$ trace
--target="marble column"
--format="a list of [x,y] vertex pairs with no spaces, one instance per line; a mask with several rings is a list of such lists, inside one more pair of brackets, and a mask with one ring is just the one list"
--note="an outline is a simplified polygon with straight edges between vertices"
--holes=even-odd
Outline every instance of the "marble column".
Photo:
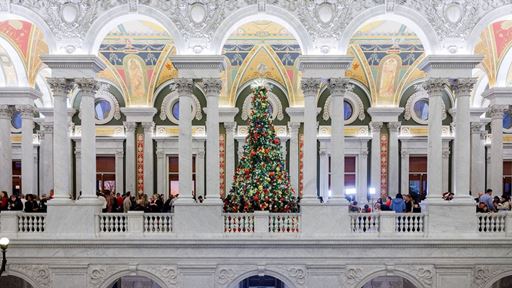
[[316,99],[321,82],[321,80],[317,78],[302,78],[301,85],[304,96],[304,133],[303,176],[303,202],[316,203],[318,202],[317,186],[317,117],[317,110]]
[[[81,178],[82,165],[81,154],[81,150],[77,147],[75,147],[74,156],[75,154],[75,171],[76,175],[75,180],[75,190],[78,198],[81,193],[81,187],[82,183]],[[71,190],[70,193],[71,195]]]
[[[449,147],[447,146],[448,147],[443,147],[442,154],[442,193],[450,191],[449,178],[450,164],[449,166],[450,160],[450,152],[451,154]],[[428,184],[431,181],[427,178]],[[428,173],[427,176],[428,178]]]
[[20,105],[15,108],[21,113],[22,121],[22,141],[21,145],[22,155],[21,159],[22,165],[22,192],[24,195],[31,194],[35,194],[34,183],[35,182],[34,175],[34,166],[33,143],[33,123],[34,105]]
[[443,168],[442,161],[442,110],[442,99],[441,97],[447,83],[446,79],[440,78],[431,78],[424,83],[424,88],[428,91],[429,97],[428,137],[427,160],[428,193],[427,197],[431,199],[440,200],[443,192],[442,189]]
[[144,165],[143,163],[144,171],[144,194],[151,195],[155,193],[153,177],[154,175],[153,166],[154,168],[153,142],[153,138],[154,122],[141,122],[144,133]]
[[74,79],[80,89],[81,101],[80,105],[81,121],[81,155],[82,159],[81,164],[81,189],[82,193],[80,200],[85,201],[97,199],[96,192],[96,141],[95,118],[95,94],[98,89],[98,84],[96,80],[91,78]]
[[236,127],[236,122],[224,122],[224,125],[226,133],[226,139],[225,146],[226,144],[225,153],[226,157],[225,162],[226,169],[225,169],[226,181],[225,189],[227,194],[230,190],[232,185],[235,168],[235,142],[234,138]]
[[134,196],[136,192],[136,149],[135,136],[136,122],[124,122],[125,131],[126,137],[126,148],[125,160],[126,170],[125,174],[126,178],[126,192],[130,191]]
[[166,184],[168,180],[168,174],[166,162],[165,151],[157,148],[156,154],[157,158],[157,192],[160,194],[164,195],[164,199],[167,200],[169,197],[169,191],[165,191],[167,186]]
[[[203,150],[199,150],[201,151],[198,151],[195,158],[196,176],[196,200],[198,196],[206,197],[205,196],[205,189],[204,185],[205,181],[205,151]],[[212,168],[208,170],[216,170],[216,169],[212,167]]]
[[179,97],[179,137],[178,141],[179,163],[179,190],[180,196],[177,201],[184,203],[194,203],[192,192],[192,137],[192,96],[194,84],[192,78],[179,78],[175,80],[177,90]]
[[124,152],[123,150],[119,150],[115,152],[115,167],[116,187],[116,193],[120,193],[122,194],[125,192],[124,187],[124,176],[123,178],[124,172],[124,163],[123,165],[124,157]]
[[295,193],[299,194],[299,134],[300,122],[290,122],[288,126],[289,126],[290,135],[289,160],[289,174],[291,185]]
[[363,149],[357,157],[358,164],[357,165],[357,183],[358,181],[357,188],[357,201],[360,206],[368,203],[368,179],[367,175],[368,151],[367,149]]
[[[319,154],[319,170],[320,194],[323,203],[328,202],[329,198],[329,190],[331,190],[329,186],[329,173],[330,175],[329,166],[329,151],[328,146],[326,141],[320,141]],[[331,187],[332,185],[332,175],[331,177]],[[332,157],[331,160],[332,162]],[[332,165],[331,168],[332,170]]]
[[42,138],[43,136],[42,142],[40,147],[41,163],[42,169],[40,170],[43,174],[41,176],[42,188],[43,194],[49,195],[50,190],[54,188],[53,169],[53,123],[44,122],[41,124]]
[[401,175],[400,179],[401,187],[401,193],[404,195],[408,194],[409,192],[409,152],[402,150],[401,153]]
[[372,137],[371,144],[371,169],[370,173],[371,183],[371,188],[375,189],[375,193],[372,197],[376,198],[380,197],[381,189],[381,164],[380,141],[380,135],[383,124],[382,122],[378,122],[372,121],[370,124],[371,133]]
[[388,122],[389,136],[389,157],[388,180],[388,190],[390,195],[393,195],[399,192],[399,144],[398,137],[399,131],[401,124],[400,122]]
[[2,173],[0,173],[0,191],[6,191],[10,196],[12,192],[12,155],[11,130],[11,126],[12,108],[7,105],[0,105],[0,164],[2,168]]
[[491,133],[492,133],[490,149],[490,183],[488,183],[488,188],[490,188],[494,191],[495,195],[497,195],[502,192],[503,188],[503,122],[504,112],[508,109],[508,105],[491,105],[489,112],[491,119]]
[[470,157],[470,145],[471,141],[470,130],[470,100],[471,92],[476,81],[474,78],[462,78],[455,80],[452,84],[452,89],[456,97],[456,127],[454,149],[456,151],[454,158],[455,167],[452,179],[453,179],[455,186],[453,193],[458,197],[464,197],[469,198],[470,184],[470,170],[471,164]]
[[55,200],[65,200],[69,199],[69,195],[72,191],[70,184],[69,170],[71,172],[71,158],[68,115],[67,102],[67,96],[73,87],[72,83],[70,81],[63,78],[49,78],[47,81],[53,93],[54,106],[53,119],[53,129],[54,133],[53,138],[53,151],[64,151],[64,153],[54,153],[53,161],[54,191],[54,196]]
[[208,198],[204,199],[208,202],[221,202],[220,197],[220,182],[219,165],[220,165],[219,154],[219,98],[222,85],[222,81],[217,78],[203,79],[203,85],[206,93],[207,103],[207,116],[206,127],[207,131],[206,150],[206,160],[210,169],[206,169],[206,194]]
[[478,195],[479,192],[485,192],[485,148],[484,144],[485,138],[484,124],[479,122],[475,122],[471,124],[471,184],[470,189],[472,193],[472,196]]
[[345,185],[344,181],[345,167],[345,147],[344,142],[345,138],[344,131],[344,100],[345,92],[351,89],[348,79],[342,78],[331,78],[329,81],[329,86],[331,101],[331,109],[330,113],[331,117],[331,189],[332,200],[336,201],[345,201]]

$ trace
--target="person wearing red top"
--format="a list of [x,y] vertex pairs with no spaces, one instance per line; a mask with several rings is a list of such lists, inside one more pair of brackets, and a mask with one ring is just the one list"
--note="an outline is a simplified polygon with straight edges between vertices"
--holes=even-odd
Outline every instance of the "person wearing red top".
[[117,204],[116,202],[118,209],[118,211],[121,212],[123,211],[123,203],[124,199],[119,192],[118,194],[117,192],[116,196],[116,200]]
[[6,191],[2,191],[1,193],[0,191],[0,211],[4,210],[8,210],[8,195]]

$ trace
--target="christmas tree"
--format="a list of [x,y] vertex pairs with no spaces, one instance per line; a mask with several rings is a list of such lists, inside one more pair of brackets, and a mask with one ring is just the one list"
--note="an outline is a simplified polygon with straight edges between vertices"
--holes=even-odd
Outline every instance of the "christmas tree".
[[224,200],[224,212],[248,212],[259,211],[282,212],[298,212],[297,200],[293,192],[285,166],[279,139],[276,135],[270,116],[270,105],[267,98],[267,87],[257,87],[253,89],[252,110],[250,116],[249,130],[243,154],[236,169],[232,188]]

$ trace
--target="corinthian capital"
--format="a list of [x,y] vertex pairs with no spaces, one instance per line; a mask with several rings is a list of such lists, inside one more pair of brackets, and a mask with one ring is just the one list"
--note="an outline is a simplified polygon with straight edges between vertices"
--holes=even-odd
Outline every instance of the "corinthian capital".
[[12,107],[11,107],[7,105],[0,105],[0,119],[6,119],[10,120],[11,119],[13,110]]
[[301,88],[305,97],[316,97],[317,94],[320,87],[321,81],[319,78],[302,78],[301,83]]
[[136,127],[136,123],[134,122],[123,122],[124,128],[125,126],[125,131],[128,133],[132,133],[134,132]]
[[51,89],[54,97],[63,96],[67,96],[73,88],[74,86],[71,80],[70,80],[63,78],[49,78],[48,77],[47,82]]
[[507,105],[491,105],[489,110],[489,114],[491,117],[491,119],[503,119],[504,113],[504,112],[508,110],[509,106]]
[[462,78],[454,80],[451,84],[451,87],[456,97],[469,97],[474,86],[476,82],[476,78]]
[[21,114],[22,119],[32,119],[34,115],[35,109],[36,108],[32,105],[28,105],[28,104],[26,105],[17,105],[16,108]]
[[206,78],[204,79],[203,80],[203,87],[205,91],[206,95],[211,96],[219,96],[220,92],[222,88],[222,81],[218,78]]
[[353,85],[349,83],[349,79],[345,78],[330,78],[329,81],[328,86],[331,93],[331,96],[341,96],[343,97],[347,91],[351,91],[352,90],[354,86]]
[[372,134],[373,133],[380,133],[381,129],[383,125],[383,123],[381,122],[377,122],[373,121],[369,123]]
[[193,92],[193,86],[194,88],[193,79],[189,78],[177,78],[175,81],[175,86],[176,90],[178,93],[179,97],[186,96],[191,96]]
[[401,126],[401,122],[397,122],[399,121],[395,122],[390,122],[388,123],[388,127],[391,132],[398,132],[398,130]]
[[423,83],[423,88],[428,92],[429,96],[430,97],[437,96],[441,96],[442,91],[449,85],[448,80],[445,78],[431,78],[429,79]]
[[100,87],[98,81],[93,78],[79,78],[75,79],[75,83],[76,83],[81,92],[82,97],[86,96],[90,97],[94,97],[96,93],[96,92]]

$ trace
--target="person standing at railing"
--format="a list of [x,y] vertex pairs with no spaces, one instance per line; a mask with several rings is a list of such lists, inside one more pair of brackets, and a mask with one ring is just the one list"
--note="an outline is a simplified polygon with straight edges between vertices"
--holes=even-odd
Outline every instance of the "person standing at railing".
[[0,191],[0,211],[7,210],[8,208],[8,195],[6,191],[2,191],[1,193]]
[[491,212],[495,211],[495,208],[493,204],[493,199],[492,195],[493,191],[492,189],[487,189],[485,194],[484,194],[480,197],[479,202],[482,202],[486,204],[489,211]]
[[23,209],[23,204],[20,198],[17,196],[13,194],[12,194],[9,201],[9,210],[14,211],[22,211]]
[[122,207],[123,207],[123,212],[126,213],[129,211],[130,211],[132,205],[131,198],[131,193],[132,192],[128,191],[125,196]]
[[403,213],[405,210],[405,203],[403,199],[403,197],[399,192],[396,196],[396,198],[392,200],[391,209],[397,213]]

